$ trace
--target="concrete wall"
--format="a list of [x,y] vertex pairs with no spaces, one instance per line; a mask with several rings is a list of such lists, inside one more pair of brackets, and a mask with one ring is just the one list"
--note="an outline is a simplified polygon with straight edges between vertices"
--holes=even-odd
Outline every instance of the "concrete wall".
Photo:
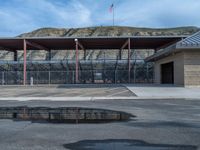
[[173,60],[174,64],[174,83],[175,85],[179,85],[183,86],[184,84],[184,53],[182,52],[180,53],[178,53],[167,57],[159,60],[155,62],[155,70],[154,75],[155,83],[157,84],[161,84],[161,65],[167,63],[172,62]]
[[184,52],[184,74],[185,86],[200,86],[200,51],[198,50],[194,51],[190,50],[186,50],[188,51]]

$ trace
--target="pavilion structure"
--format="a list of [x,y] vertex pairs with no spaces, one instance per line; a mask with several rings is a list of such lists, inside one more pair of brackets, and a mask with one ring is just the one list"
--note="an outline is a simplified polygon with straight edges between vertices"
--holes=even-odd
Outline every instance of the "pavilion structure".
[[[76,60],[75,79],[76,83],[79,83],[79,50],[84,50],[84,60],[86,55],[86,50],[111,50],[116,49],[120,51],[127,49],[128,55],[127,59],[128,63],[128,79],[129,83],[131,78],[130,74],[131,68],[130,57],[130,53],[131,49],[154,49],[156,54],[157,50],[163,49],[187,37],[185,36],[131,36],[129,37],[38,37],[16,38],[0,38],[0,49],[15,53],[14,54],[13,61],[18,61],[17,55],[18,51],[23,50],[24,55],[23,62],[23,84],[26,85],[27,77],[26,70],[27,72],[27,50],[44,50],[48,52],[50,57],[52,50],[59,50],[57,51],[66,50],[75,50],[76,54]],[[48,60],[51,61],[51,56]]]

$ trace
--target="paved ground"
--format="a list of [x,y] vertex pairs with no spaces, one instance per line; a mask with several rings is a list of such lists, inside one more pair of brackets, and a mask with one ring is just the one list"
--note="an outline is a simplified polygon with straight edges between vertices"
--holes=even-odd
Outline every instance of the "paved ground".
[[183,88],[185,87],[179,87],[171,85],[164,85],[148,84],[150,85],[141,84],[135,85],[136,84],[132,85],[126,85],[127,88],[131,91],[135,93],[138,97],[139,98],[143,99],[148,98],[154,98],[158,99],[165,98],[176,98],[195,99],[200,99],[200,87],[189,87]]
[[28,86],[0,86],[0,100],[17,100],[21,101],[34,100],[48,100],[61,101],[80,100],[80,101],[100,99],[157,99],[196,99],[200,100],[200,87],[192,87],[188,88],[180,87],[169,85],[157,85],[151,84],[147,85],[143,84],[135,84],[119,85],[121,84],[113,85],[109,84],[105,85],[102,84],[98,85],[68,85],[62,86],[58,85],[58,86],[54,85],[50,86],[32,86],[34,87]]
[[0,94],[1,98],[10,97],[95,97],[121,97],[125,96],[126,97],[130,97],[135,96],[135,94],[127,89],[125,86],[121,85],[71,85],[59,86],[61,85],[55,86],[50,86],[46,85],[48,86],[29,86],[23,87],[25,86],[0,86]]
[[124,111],[135,115],[138,117],[132,119],[128,122],[120,122],[101,124],[52,124],[24,122],[8,120],[0,120],[0,149],[5,150],[64,150],[69,149],[76,150],[97,149],[120,150],[124,149],[145,150],[200,150],[200,101],[194,100],[152,100],[104,100],[96,101],[74,102],[63,102],[41,101],[30,101],[26,102],[8,101],[0,101],[0,106],[19,106],[21,105],[36,106],[63,107],[64,106],[100,108]]

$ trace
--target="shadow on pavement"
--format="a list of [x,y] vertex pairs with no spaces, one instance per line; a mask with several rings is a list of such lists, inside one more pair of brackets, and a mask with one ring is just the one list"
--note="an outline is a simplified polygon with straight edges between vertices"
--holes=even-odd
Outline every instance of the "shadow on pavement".
[[147,128],[151,128],[166,127],[176,127],[181,128],[179,127],[188,128],[200,128],[200,125],[189,123],[176,122],[170,121],[166,121],[150,122],[140,122],[136,121],[134,122],[130,122],[125,125],[136,127]]
[[74,143],[67,144],[63,145],[66,149],[75,150],[197,150],[197,146],[187,145],[177,145],[159,144],[153,144],[149,143],[139,140],[118,139],[111,139],[109,140],[89,140],[81,141]]

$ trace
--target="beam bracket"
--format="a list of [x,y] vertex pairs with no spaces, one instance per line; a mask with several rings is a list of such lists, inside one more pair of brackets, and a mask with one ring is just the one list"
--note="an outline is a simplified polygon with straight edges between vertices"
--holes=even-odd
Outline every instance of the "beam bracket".
[[121,50],[125,48],[128,44],[129,43],[129,39],[127,40],[126,41],[122,46],[120,49]]
[[50,51],[50,49],[37,43],[28,41],[27,39],[26,41],[27,45],[29,45],[33,47],[40,49],[38,50],[43,50]]

